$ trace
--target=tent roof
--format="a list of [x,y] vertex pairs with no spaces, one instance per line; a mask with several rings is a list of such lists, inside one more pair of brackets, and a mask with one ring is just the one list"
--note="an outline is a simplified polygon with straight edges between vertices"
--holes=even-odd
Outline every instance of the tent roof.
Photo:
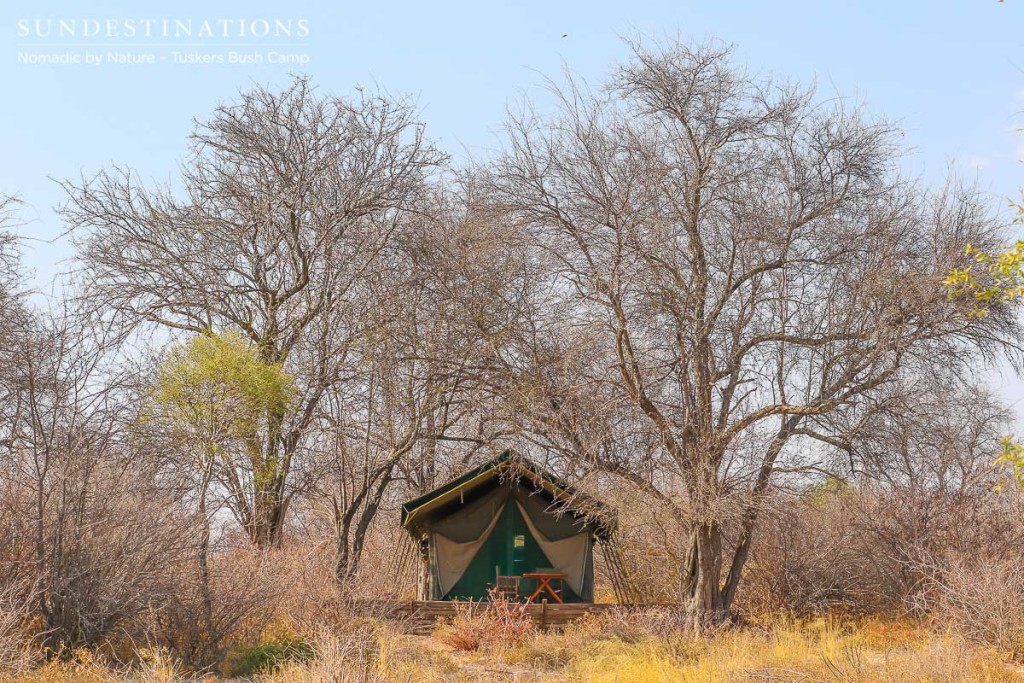
[[506,450],[498,456],[451,481],[402,505],[401,510],[401,525],[415,536],[422,536],[425,522],[436,512],[467,494],[491,483],[496,479],[505,476],[528,479],[538,489],[549,495],[553,502],[565,503],[568,510],[593,520],[595,533],[603,538],[611,534],[615,526],[614,514],[602,503],[579,491],[563,480],[541,469],[531,461],[511,450]]

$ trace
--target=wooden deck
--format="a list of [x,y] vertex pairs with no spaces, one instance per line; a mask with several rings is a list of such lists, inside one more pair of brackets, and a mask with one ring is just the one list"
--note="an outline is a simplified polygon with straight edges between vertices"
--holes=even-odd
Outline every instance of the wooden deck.
[[[381,616],[401,622],[407,625],[411,631],[420,632],[432,630],[439,619],[450,618],[456,615],[459,609],[486,609],[487,603],[483,602],[475,603],[464,601],[381,601],[365,606]],[[523,605],[523,616],[534,620],[540,628],[561,627],[590,613],[594,613],[624,607],[616,604],[575,603],[559,604],[544,602]]]

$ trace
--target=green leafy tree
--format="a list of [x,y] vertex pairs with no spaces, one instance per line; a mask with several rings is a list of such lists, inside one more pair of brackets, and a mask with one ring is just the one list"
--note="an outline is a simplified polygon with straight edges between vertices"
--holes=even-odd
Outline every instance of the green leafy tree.
[[[949,289],[950,297],[971,299],[974,304],[970,315],[981,317],[989,315],[995,306],[1017,300],[1024,294],[1024,240],[1020,240],[1004,251],[994,253],[969,244],[964,253],[974,261],[964,267],[952,270],[944,282]],[[1016,212],[1016,224],[1024,224],[1024,205],[1010,204]]]
[[[968,244],[964,251],[965,255],[971,258],[972,262],[961,268],[952,270],[944,282],[948,289],[950,297],[968,300],[972,303],[969,315],[976,317],[986,317],[996,310],[1020,299],[1024,294],[1024,238],[1003,251],[984,250]],[[1001,440],[1001,454],[995,461],[997,465],[1004,465],[1011,469],[1013,478],[1024,487],[1024,444],[1010,434]],[[1015,224],[1024,225],[1024,205],[1010,202],[1015,212]]]
[[241,524],[248,530],[257,523],[256,516],[269,481],[278,470],[275,455],[262,447],[262,436],[271,417],[289,409],[295,394],[292,380],[279,364],[267,362],[255,346],[239,334],[231,331],[221,334],[211,333],[197,336],[173,349],[160,369],[154,398],[163,416],[188,443],[190,450],[200,455],[203,466],[225,489],[231,501],[231,507]]
[[160,367],[153,396],[150,417],[178,445],[175,450],[183,455],[179,463],[181,470],[192,483],[197,502],[200,536],[197,551],[205,631],[209,638],[215,632],[209,562],[211,515],[208,506],[211,490],[216,485],[227,494],[231,509],[245,529],[252,535],[261,499],[279,466],[262,446],[261,437],[268,419],[289,409],[295,393],[293,382],[280,365],[266,362],[256,347],[238,333],[228,331],[222,334],[206,333],[174,347]]

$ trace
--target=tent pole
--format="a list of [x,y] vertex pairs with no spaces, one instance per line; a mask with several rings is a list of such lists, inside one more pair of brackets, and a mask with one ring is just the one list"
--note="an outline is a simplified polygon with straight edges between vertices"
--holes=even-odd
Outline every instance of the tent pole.
[[[622,604],[639,603],[641,597],[629,577],[622,559],[618,545],[613,536],[605,540],[605,553],[606,561],[612,569],[613,583],[613,589],[616,593],[617,600]],[[617,589],[615,583],[619,584]]]

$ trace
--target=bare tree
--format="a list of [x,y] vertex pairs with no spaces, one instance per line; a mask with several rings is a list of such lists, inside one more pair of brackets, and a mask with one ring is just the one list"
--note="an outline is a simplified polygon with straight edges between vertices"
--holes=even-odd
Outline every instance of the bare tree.
[[[465,291],[466,280],[456,274],[459,270],[493,274],[492,263],[480,271],[467,263],[468,254],[481,246],[480,236],[471,233],[458,206],[439,196],[432,209],[382,252],[382,266],[365,275],[363,282],[370,294],[360,316],[369,332],[349,347],[348,374],[329,393],[317,422],[319,439],[311,443],[322,455],[319,468],[310,472],[311,489],[328,502],[337,544],[336,575],[341,582],[353,579],[372,524],[381,507],[396,503],[395,494],[415,495],[437,484],[439,478],[464,465],[474,452],[497,439],[492,423],[476,402],[487,374],[480,364],[487,356],[482,350],[485,338],[476,325],[467,322],[461,302],[480,299]],[[488,298],[485,305],[501,311],[501,302]],[[453,258],[451,249],[467,252]]]
[[160,459],[145,458],[131,448],[132,392],[129,372],[119,372],[110,363],[110,328],[63,308],[56,315],[34,310],[28,328],[13,353],[14,369],[5,379],[11,416],[0,453],[0,486],[16,535],[28,541],[17,553],[3,557],[5,575],[31,579],[45,645],[55,650],[64,644],[94,644],[140,614],[163,595],[165,571],[179,558],[179,528],[174,490],[159,486]]
[[218,108],[209,122],[198,124],[191,140],[191,155],[181,173],[182,191],[143,187],[130,172],[114,170],[78,184],[68,183],[64,214],[77,233],[92,300],[135,321],[187,332],[236,330],[256,344],[268,362],[283,364],[299,385],[300,397],[293,408],[270,417],[260,452],[235,472],[234,509],[254,543],[265,547],[278,543],[290,498],[289,475],[302,441],[329,390],[345,375],[350,345],[366,331],[357,314],[367,293],[361,279],[380,265],[380,255],[415,210],[441,155],[427,142],[410,103],[368,94],[355,102],[317,95],[302,77],[280,93],[258,88],[242,95],[239,103]]
[[[13,197],[0,196],[0,377],[6,378],[14,368],[14,352],[19,346],[28,325],[28,315],[24,300],[27,293],[21,285],[17,239],[10,230],[15,223],[18,200]],[[6,418],[8,431],[13,417],[10,411],[9,393],[0,393],[0,414]],[[0,392],[9,391],[11,387],[10,382],[0,382]]]
[[[536,325],[580,361],[566,392],[615,401],[607,415],[631,414],[592,432],[599,442],[578,441],[579,454],[592,464],[643,482],[689,525],[680,595],[697,624],[724,620],[734,600],[754,535],[758,511],[778,470],[809,466],[816,457],[810,441],[832,444],[826,417],[856,405],[913,366],[963,363],[968,348],[994,349],[1017,330],[1007,312],[981,320],[965,317],[962,305],[948,301],[941,282],[968,244],[993,244],[999,231],[976,196],[952,187],[931,196],[897,176],[895,129],[846,109],[842,101],[820,102],[811,92],[749,75],[731,64],[728,50],[713,43],[693,47],[674,43],[653,51],[634,44],[634,57],[601,92],[592,92],[572,81],[556,91],[561,109],[549,118],[528,111],[511,119],[507,150],[488,172],[496,211],[509,212],[547,267],[547,312]],[[654,437],[657,449],[608,453],[599,440],[641,431]],[[554,426],[564,399],[540,402]],[[734,522],[738,535],[730,544],[722,533],[726,521]]]

